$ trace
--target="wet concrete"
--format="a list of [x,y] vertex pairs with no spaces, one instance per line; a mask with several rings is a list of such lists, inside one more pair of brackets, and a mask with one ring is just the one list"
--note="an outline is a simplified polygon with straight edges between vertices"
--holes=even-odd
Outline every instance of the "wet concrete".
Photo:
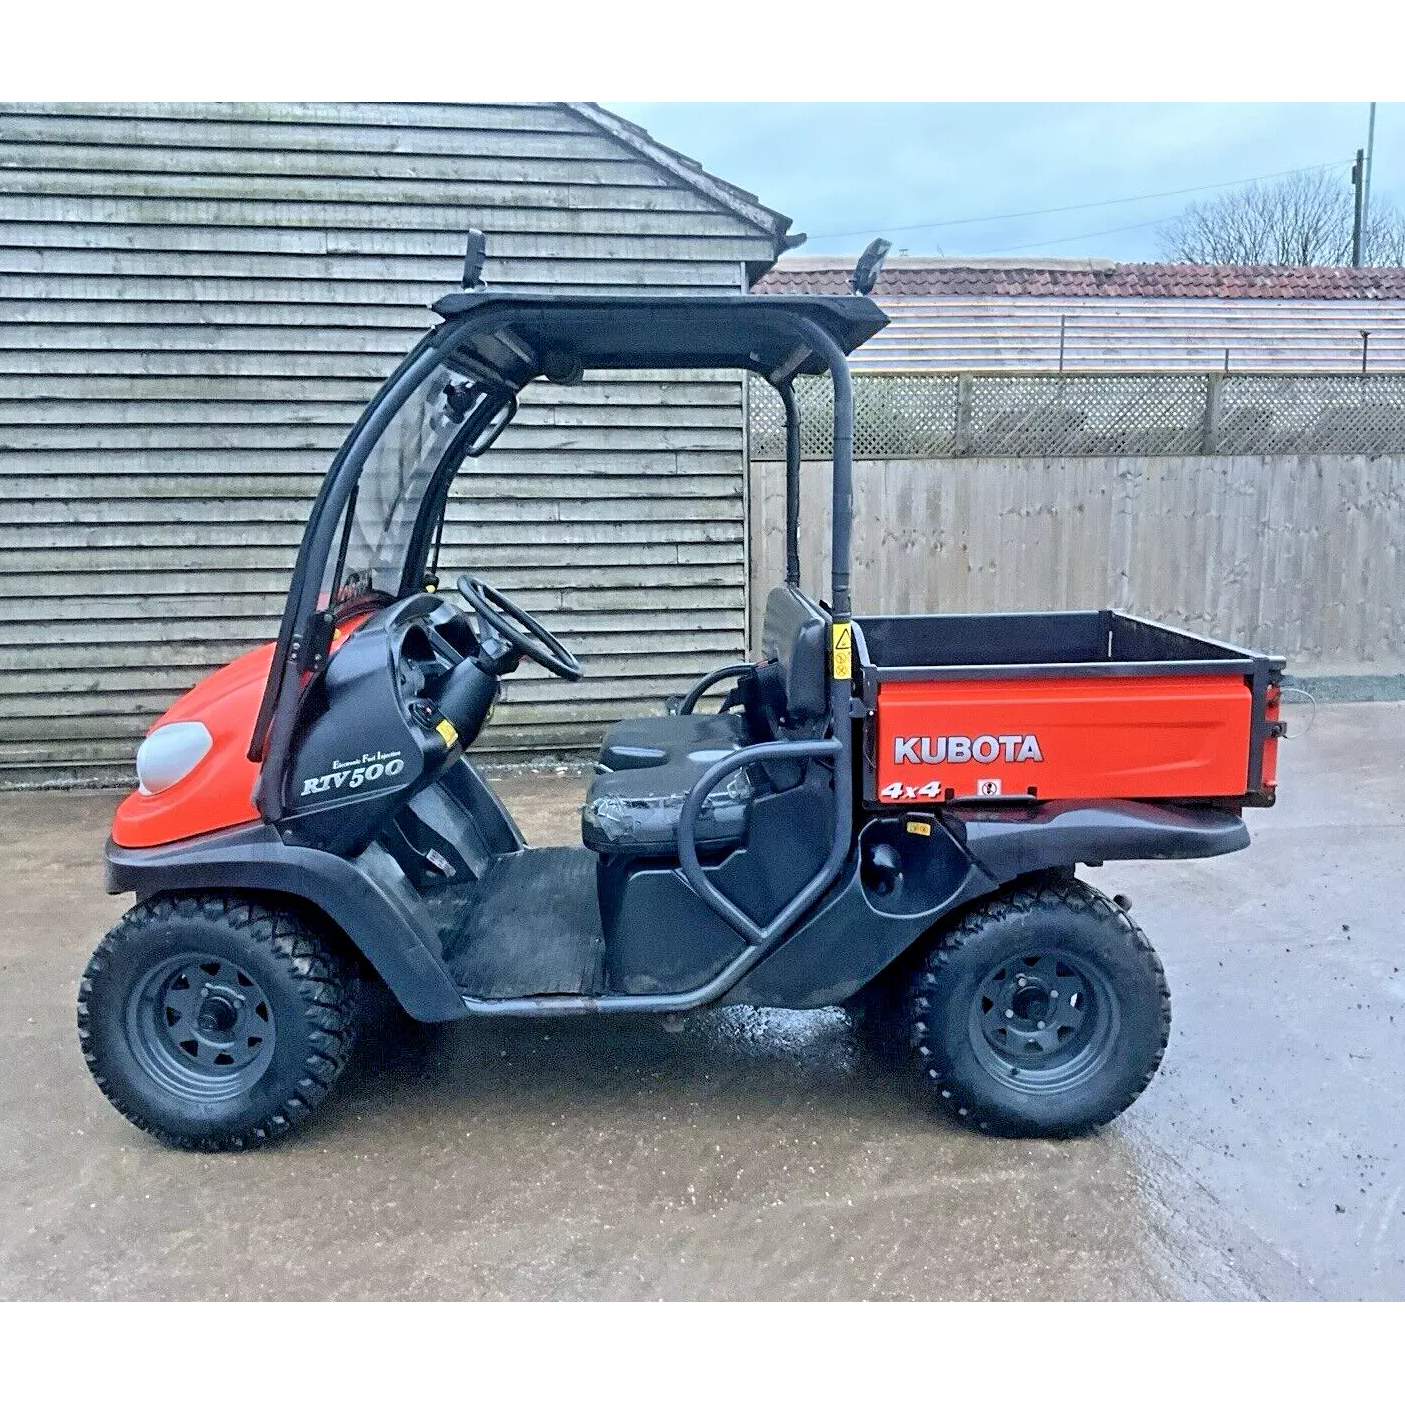
[[[940,1119],[915,1088],[860,1052],[841,1013],[720,1012],[671,1035],[651,1021],[464,1024],[434,1031],[382,1012],[346,1079],[302,1138],[254,1155],[215,1157],[167,1152],[132,1129],[104,1101],[84,1072],[72,1023],[77,979],[92,944],[126,904],[101,894],[100,849],[116,797],[103,794],[0,795],[0,852],[10,879],[0,945],[0,1295],[27,1298],[617,1297],[740,1298],[946,1297],[1115,1298],[1399,1297],[1405,1294],[1405,1086],[1395,1072],[1405,1024],[1400,918],[1405,876],[1405,706],[1387,703],[1323,708],[1311,734],[1286,748],[1281,806],[1250,818],[1256,844],[1246,853],[1200,864],[1111,866],[1087,876],[1129,896],[1169,967],[1177,1021],[1163,1071],[1137,1106],[1109,1130],[1075,1142],[986,1141]],[[505,778],[500,786],[533,841],[562,843],[573,835],[581,778],[550,773]]]

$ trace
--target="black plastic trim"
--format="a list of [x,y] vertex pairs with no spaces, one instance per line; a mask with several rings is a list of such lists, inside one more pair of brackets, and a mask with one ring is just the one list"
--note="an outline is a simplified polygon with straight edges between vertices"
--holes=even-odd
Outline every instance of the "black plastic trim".
[[1252,663],[1234,659],[1218,660],[1070,663],[1055,663],[877,668],[878,682],[919,681],[974,681],[1039,677],[1063,678],[1198,675],[1225,675],[1249,677],[1253,670]]
[[438,940],[421,901],[387,852],[375,843],[356,861],[311,848],[285,845],[273,826],[259,823],[149,849],[124,848],[109,840],[105,850],[105,881],[109,893],[133,892],[140,900],[157,894],[215,890],[288,895],[311,903],[338,925],[376,970],[411,1017],[428,1022],[460,1018],[465,1012],[461,997],[438,954]]
[[851,808],[847,794],[841,802],[837,775],[833,830],[829,853],[822,869],[763,927],[745,913],[723,893],[704,871],[699,858],[697,827],[702,805],[723,777],[751,763],[772,760],[805,760],[822,757],[839,757],[844,748],[838,740],[832,739],[770,742],[740,749],[712,764],[695,783],[684,802],[678,825],[679,860],[682,872],[690,888],[751,945],[767,950],[820,895],[842,869],[851,834]]
[[978,863],[999,882],[1006,882],[1031,872],[1105,860],[1184,859],[1222,855],[1248,847],[1250,836],[1241,816],[1209,807],[1186,807],[1119,801],[1096,804],[1063,800],[1003,813],[989,807],[947,807],[942,816]]

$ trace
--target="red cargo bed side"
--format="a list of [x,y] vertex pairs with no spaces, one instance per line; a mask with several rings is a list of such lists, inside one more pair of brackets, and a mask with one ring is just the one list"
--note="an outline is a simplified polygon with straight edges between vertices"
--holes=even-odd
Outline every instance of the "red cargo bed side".
[[894,803],[964,798],[1141,799],[1240,797],[1248,790],[1253,695],[1243,676],[1180,674],[1170,676],[880,681],[876,700],[877,798]]

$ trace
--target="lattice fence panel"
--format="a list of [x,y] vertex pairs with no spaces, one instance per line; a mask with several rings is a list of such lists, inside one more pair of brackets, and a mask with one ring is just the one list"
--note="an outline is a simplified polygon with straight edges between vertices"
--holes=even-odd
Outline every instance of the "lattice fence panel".
[[[973,457],[1293,453],[1326,452],[1372,454],[1405,452],[1405,374],[1373,374],[1368,376],[1052,374],[973,374],[855,375],[856,457],[867,459]],[[801,414],[801,448],[804,459],[828,459],[832,450],[832,392],[828,377],[805,377],[795,383]],[[751,457],[759,461],[784,459],[784,414],[779,396],[765,381],[751,378]]]
[[1156,454],[1199,452],[1203,444],[1207,378],[1203,376],[1059,376],[1020,375],[971,377],[969,431],[963,438],[963,451],[974,456]]
[[[948,457],[955,452],[958,377],[954,375],[855,375],[855,456],[870,459]],[[798,378],[794,385],[800,411],[802,459],[828,458],[832,452],[832,384],[827,376]],[[767,382],[752,377],[752,457],[759,460],[784,459],[784,414],[780,397]]]
[[1223,378],[1213,449],[1222,454],[1327,452],[1377,454],[1405,451],[1405,374],[1370,374],[1362,376],[1309,377],[1229,374]]
[[855,455],[867,459],[946,457],[955,453],[958,397],[958,376],[921,376],[872,375],[855,377]]
[[[801,429],[801,456],[805,459],[828,459],[832,452],[832,391],[829,377],[798,377],[794,383]],[[750,416],[751,458],[758,461],[785,460],[785,417],[781,397],[768,382],[758,376],[749,377],[751,404]]]

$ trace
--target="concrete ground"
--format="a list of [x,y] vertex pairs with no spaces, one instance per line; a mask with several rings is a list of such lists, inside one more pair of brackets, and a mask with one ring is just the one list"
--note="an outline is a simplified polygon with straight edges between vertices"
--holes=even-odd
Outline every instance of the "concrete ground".
[[[1405,1295],[1405,1082],[1399,1075],[1405,1016],[1401,915],[1405,898],[1405,703],[1324,707],[1308,735],[1284,746],[1281,805],[1249,816],[1256,842],[1244,853],[1205,863],[1111,865],[1087,876],[1126,895],[1164,957],[1175,998],[1175,1027],[1163,1070],[1139,1103],[1107,1131],[1075,1142],[985,1140],[941,1120],[915,1089],[860,1053],[844,1015],[730,1011],[697,1019],[678,1035],[645,1021],[473,1024],[425,1030],[385,1015],[343,1083],[301,1138],[253,1155],[201,1156],[166,1151],[128,1126],[97,1092],[79,1058],[73,1012],[78,977],[92,945],[126,904],[101,893],[100,850],[116,797],[101,793],[0,795],[0,854],[10,878],[0,941],[0,1295],[10,1298],[932,1298],[1398,1298]],[[571,840],[582,778],[550,774],[509,777],[501,787],[534,842]]]

